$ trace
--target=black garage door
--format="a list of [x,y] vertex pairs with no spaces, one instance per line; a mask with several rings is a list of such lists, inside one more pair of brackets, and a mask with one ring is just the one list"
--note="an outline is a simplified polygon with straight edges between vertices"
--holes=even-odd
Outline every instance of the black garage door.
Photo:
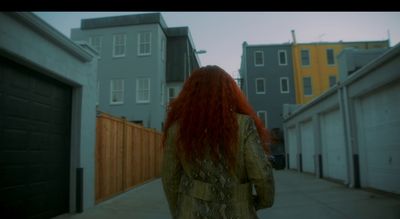
[[7,217],[0,216],[0,218],[49,218],[68,211],[69,199],[69,174],[71,99],[71,88],[53,79],[20,65],[0,56],[0,215],[12,214]]

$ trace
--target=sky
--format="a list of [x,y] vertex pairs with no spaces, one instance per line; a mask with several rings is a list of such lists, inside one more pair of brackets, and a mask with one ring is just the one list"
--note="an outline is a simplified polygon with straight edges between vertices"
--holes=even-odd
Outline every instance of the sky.
[[[196,49],[208,51],[198,55],[202,65],[219,65],[234,77],[238,77],[242,52],[242,44],[245,40],[249,45],[256,44],[278,44],[292,42],[291,30],[295,30],[296,39],[298,43],[321,42],[356,41],[373,41],[390,39],[390,47],[400,43],[400,12],[161,12],[168,27],[188,26]],[[71,28],[79,28],[81,19],[133,14],[150,13],[148,12],[33,12],[69,38]]]

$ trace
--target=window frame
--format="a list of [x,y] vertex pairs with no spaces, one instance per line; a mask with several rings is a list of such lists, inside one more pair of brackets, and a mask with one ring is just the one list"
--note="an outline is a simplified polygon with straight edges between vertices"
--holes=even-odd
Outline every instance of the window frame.
[[[146,103],[150,103],[151,101],[151,78],[147,77],[142,77],[140,78],[136,78],[136,103],[142,104]],[[145,92],[146,90],[141,91],[139,86],[140,84],[140,80],[147,80],[148,87],[148,91],[147,98],[148,99],[140,100],[140,96],[139,93],[141,92]]]
[[[278,65],[281,66],[287,66],[288,64],[287,55],[287,51],[285,50],[278,50]],[[281,55],[279,54],[284,53],[285,59],[285,63],[282,63],[281,60]]]
[[[286,94],[290,93],[289,82],[289,78],[287,77],[280,77],[280,90],[281,94]],[[288,91],[283,91],[282,86],[282,81],[285,80],[286,80],[287,90]]]
[[[98,57],[101,58],[102,48],[102,42],[103,36],[99,35],[92,35],[94,36],[90,36],[88,42],[89,40],[89,45],[94,48],[97,52],[98,53]],[[99,43],[99,45],[94,45],[93,42],[97,42],[93,39],[98,39]]]
[[[110,79],[110,105],[119,105],[124,104],[124,88],[125,80],[120,78]],[[114,87],[114,83],[112,82],[117,81],[117,80],[122,81],[121,90],[117,90],[113,89]],[[121,92],[121,101],[113,101],[113,93],[116,92]]]
[[[310,67],[311,65],[311,59],[310,55],[311,57],[310,50],[308,49],[301,49],[300,52],[301,66],[304,67]],[[303,52],[302,54],[303,51],[307,52],[308,56],[308,63],[306,66],[303,62],[303,54],[302,56]]]
[[[113,47],[112,52],[113,50],[112,54],[113,52],[113,58],[117,58],[124,57],[126,56],[127,48],[126,44],[127,40],[127,34],[125,33],[116,33],[118,34],[113,34]],[[123,54],[116,54],[116,47],[119,46],[123,46]],[[118,36],[122,36],[123,38],[123,44],[119,45],[116,45],[117,41],[116,41]]]
[[[313,92],[312,81],[312,77],[310,76],[304,76],[303,79],[303,95],[306,96],[313,96]],[[306,79],[310,79],[310,86],[311,94],[306,94],[305,83],[304,84],[305,80]]]
[[[326,52],[327,64],[329,66],[335,66],[336,64],[336,62],[334,54],[334,49],[330,48],[328,48],[327,50],[326,48]],[[329,63],[329,58],[328,51],[332,51],[332,59],[333,63]]]
[[[264,66],[264,51],[260,50],[256,50],[255,52],[254,50],[254,66],[257,67]],[[255,63],[257,62],[257,55],[256,55],[257,53],[261,54],[261,59],[262,63],[260,64]]]
[[[152,32],[150,31],[143,31],[138,33],[138,40],[137,49],[138,47],[137,54],[139,56],[149,56],[151,55],[152,45]],[[147,52],[142,52],[141,49],[141,45],[145,45],[148,44],[149,46],[149,51]],[[143,42],[142,40],[142,36],[144,39],[144,34],[149,34],[149,41]]]
[[[329,75],[328,79],[329,83],[329,87],[332,87],[336,85],[337,81],[337,76],[335,75]],[[331,78],[335,77],[333,78],[335,78],[335,81],[332,85],[331,82]]]
[[[265,94],[266,92],[266,85],[265,78],[255,78],[255,82],[256,94]],[[263,91],[259,91],[258,85],[258,81],[259,81],[262,80],[263,82]]]

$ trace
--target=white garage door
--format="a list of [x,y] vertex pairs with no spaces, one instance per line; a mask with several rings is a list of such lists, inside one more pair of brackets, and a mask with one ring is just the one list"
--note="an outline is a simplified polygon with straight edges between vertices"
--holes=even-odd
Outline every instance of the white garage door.
[[347,169],[346,161],[345,142],[342,117],[339,110],[334,110],[323,115],[321,119],[321,142],[323,174],[324,177],[340,180],[344,182],[346,181]]
[[314,159],[315,149],[313,131],[313,126],[311,121],[309,122],[303,123],[301,126],[301,145],[302,163],[303,171],[311,173],[315,173],[315,163]]
[[362,183],[366,186],[400,194],[400,106],[400,81],[395,84],[379,90],[361,99],[361,106],[362,124],[360,144],[361,171]]
[[288,129],[288,139],[289,157],[289,168],[292,169],[297,169],[297,142],[296,129],[294,128],[290,128],[292,129]]

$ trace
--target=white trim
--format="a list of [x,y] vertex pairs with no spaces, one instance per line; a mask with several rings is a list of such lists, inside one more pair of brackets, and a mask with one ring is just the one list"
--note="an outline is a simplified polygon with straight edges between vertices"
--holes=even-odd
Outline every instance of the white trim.
[[[114,34],[113,37],[113,57],[117,57],[115,58],[121,57],[125,57],[126,53],[126,43],[127,35],[123,33],[118,33],[120,34]],[[116,37],[118,36],[123,36],[123,44],[119,45],[119,46],[123,45],[123,54],[119,54],[117,55],[115,54],[116,50]]]
[[101,81],[97,80],[97,85],[96,90],[97,88],[96,93],[96,106],[99,105],[100,95],[100,82]]
[[262,122],[262,119],[260,115],[262,112],[264,115],[264,119],[263,123],[264,121],[264,125],[267,129],[268,125],[268,122],[267,111],[263,110],[259,110],[261,111],[257,111],[257,115],[260,119]]
[[[304,76],[302,81],[303,87],[303,96],[313,96],[313,90],[312,77],[310,76]],[[305,78],[310,78],[311,92],[311,94],[305,94],[305,90],[304,81]]]
[[[285,50],[278,50],[278,65],[281,66],[287,66],[288,64],[287,55],[287,51]],[[283,52],[284,53],[285,59],[285,63],[281,63],[280,54],[281,53]]]
[[[301,67],[307,67],[311,66],[311,57],[310,50],[308,49],[300,49],[300,61]],[[309,63],[308,65],[304,65],[303,62],[302,55],[302,51],[307,51],[308,53],[308,57]]]
[[[110,105],[116,105],[123,104],[124,102],[124,81],[126,80],[122,79],[111,79],[110,82]],[[116,80],[121,80],[122,82],[122,89],[120,90],[114,90],[113,83],[114,81],[118,81]],[[121,99],[123,100],[119,101],[113,101],[113,92],[122,92],[121,95]]]
[[[266,87],[265,78],[256,78],[255,81],[256,94],[265,94],[266,92]],[[258,81],[261,80],[263,81],[263,86],[264,90],[262,91],[258,91]]]
[[[280,77],[280,90],[281,94],[286,94],[290,93],[289,84],[289,78],[287,77]],[[282,86],[282,81],[285,80],[286,80],[287,87],[287,91],[283,91]]]
[[[89,37],[89,45],[95,49],[98,54],[98,57],[101,58],[102,48],[102,42],[103,36],[99,35],[94,35]],[[97,41],[93,40],[95,39],[98,39],[98,43],[100,43],[98,45],[92,44]]]
[[[151,79],[149,78],[137,78],[136,81],[136,103],[150,103],[151,85]],[[138,100],[140,99],[139,94],[139,92],[145,92],[146,90],[145,91],[142,87],[143,91],[139,90],[139,84],[141,80],[145,80],[145,81],[147,80],[148,91],[147,98],[142,100]]]
[[[254,66],[258,67],[260,66],[264,66],[264,52],[260,50],[256,50],[258,51],[254,51]],[[262,57],[261,61],[262,59],[262,64],[257,64],[256,61],[257,60],[256,57],[256,53],[260,53]]]
[[[137,49],[138,47],[137,54],[139,56],[147,56],[151,55],[152,39],[152,32],[148,31],[138,32],[138,40]],[[147,52],[141,53],[140,49],[141,47],[141,45],[146,45],[148,44],[149,46],[149,51]],[[149,34],[149,41],[141,41],[142,37],[145,34]]]

